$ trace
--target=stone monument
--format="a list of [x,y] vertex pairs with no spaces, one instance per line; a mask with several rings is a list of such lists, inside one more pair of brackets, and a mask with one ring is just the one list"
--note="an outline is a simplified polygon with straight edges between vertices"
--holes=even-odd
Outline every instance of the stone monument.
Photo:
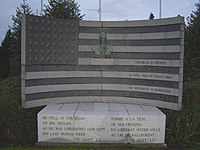
[[50,18],[28,15],[24,15],[22,23],[22,54],[21,63],[22,107],[27,108],[47,105],[38,115],[38,142],[79,143],[103,143],[158,144],[164,144],[165,128],[165,116],[156,106],[170,109],[181,110],[182,100],[183,66],[184,46],[184,17],[179,17],[138,21],[82,21]]

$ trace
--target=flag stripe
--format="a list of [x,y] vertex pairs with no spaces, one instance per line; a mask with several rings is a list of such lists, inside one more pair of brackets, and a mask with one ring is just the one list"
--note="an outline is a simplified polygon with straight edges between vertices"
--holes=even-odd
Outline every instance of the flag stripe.
[[[42,99],[53,98],[66,97],[67,100],[67,97],[85,97],[85,98],[87,102],[87,97],[90,98],[92,97],[90,96],[105,97],[109,97],[113,96],[117,97],[121,97],[121,98],[123,102],[123,97],[136,98],[143,98],[147,100],[148,102],[148,98],[150,100],[159,100],[169,102],[177,103],[178,99],[178,97],[176,96],[167,95],[151,93],[138,92],[122,91],[107,91],[103,90],[99,91],[94,90],[88,91],[80,91],[74,90],[76,91],[59,91],[49,92],[30,94],[26,94],[26,96],[25,96],[27,101]],[[100,98],[100,102],[102,102],[101,100]]]
[[26,87],[26,91],[25,94],[40,93],[46,92],[61,91],[68,91],[79,90],[77,91],[83,90],[87,90],[88,92],[91,90],[101,90],[120,91],[130,91],[143,92],[152,93],[169,95],[178,96],[178,90],[173,88],[159,87],[148,86],[136,85],[115,84],[60,84],[58,85],[46,85],[36,86]]
[[101,72],[99,71],[51,71],[47,72],[31,72],[33,73],[27,72],[26,75],[26,79],[38,79],[45,78],[43,79],[51,78],[72,77],[101,77]]
[[161,60],[163,59],[158,60],[154,60],[140,59],[106,59],[90,58],[79,58],[78,60],[78,64],[81,65],[106,65],[104,66],[109,65],[129,65],[127,66],[131,65],[144,66],[161,66],[176,67],[180,67],[181,65],[179,60]]
[[165,74],[155,73],[151,73],[135,72],[121,72],[107,71],[103,71],[102,73],[102,77],[108,77],[123,78],[138,79],[146,79],[147,81],[150,80],[155,80],[170,81],[179,81],[179,77],[178,75],[170,74]]
[[119,84],[136,85],[152,86],[163,87],[174,88],[178,88],[179,86],[178,82],[169,81],[151,80],[143,79],[145,80],[139,79],[121,78],[100,78],[96,77],[79,78],[71,77],[69,78],[59,78],[39,79],[27,80],[25,86],[27,87],[43,85],[47,85],[70,84],[86,84],[84,83],[93,84]]
[[121,27],[145,27],[158,26],[156,27],[167,25],[179,24],[184,22],[184,18],[182,17],[175,17],[171,18],[157,19],[151,20],[147,20],[131,21],[100,21],[102,22],[96,21],[84,21],[84,20],[79,22],[79,26],[82,27],[82,26],[87,27],[114,27],[112,28]]
[[179,74],[179,67],[166,67],[148,66],[126,66],[122,65],[120,66],[112,65],[108,66],[110,65],[105,66],[101,65],[89,65],[91,66],[83,65],[74,66],[60,65],[29,65],[25,66],[25,71],[30,73],[32,72],[49,71],[114,71],[137,72],[155,73],[159,73],[174,74]]
[[150,93],[163,94],[167,95],[178,96],[178,90],[173,88],[160,87],[148,86],[136,85],[120,84],[116,84],[112,83],[114,84],[102,84],[102,85],[101,89],[103,90],[122,91],[131,91]]
[[[146,40],[108,40],[108,44],[112,47],[113,46],[165,46],[174,45],[178,45],[180,44],[180,40],[179,38],[175,38],[173,39],[158,39],[150,40],[152,39]],[[79,44],[82,45],[98,45],[99,41],[97,40],[90,39],[92,40],[81,39],[80,41],[79,39]]]
[[[159,59],[168,60],[166,59],[171,60],[175,60],[180,59],[180,53],[164,53],[166,52],[160,53],[162,52],[154,53],[147,53],[149,52],[144,53],[138,52],[137,53],[131,52],[123,53],[125,52],[117,52],[119,53],[114,52],[114,54],[113,52],[110,58],[114,58],[115,59],[119,58],[122,59]],[[94,53],[92,52],[79,52],[79,58],[94,58]]]
[[114,100],[116,102],[114,103],[132,104],[146,105],[155,106],[165,106],[165,108],[172,109],[177,109],[177,104],[175,103],[163,101],[153,99],[135,98],[131,97],[109,96],[79,96],[73,97],[73,96],[71,97],[61,97],[42,99],[37,99],[30,101],[26,101],[26,102],[23,106],[27,108],[41,106],[45,105],[48,103],[53,104],[56,102],[57,104],[68,103],[81,103],[85,102],[90,103],[113,103]]
[[116,33],[121,34],[121,33],[125,34],[134,33],[148,33],[161,32],[165,32],[180,31],[180,24],[174,24],[170,25],[165,25],[157,26],[135,27],[109,27],[111,28],[107,27],[101,28],[101,26],[99,27],[80,27],[79,30],[80,33],[97,33],[106,32],[108,34]]
[[101,84],[63,84],[59,85],[46,85],[36,86],[26,87],[26,94],[39,93],[47,92],[58,91],[64,91],[79,90],[101,90]]
[[97,71],[49,71],[45,72],[43,71],[41,72],[27,72],[25,75],[27,80],[42,79],[49,79],[58,78],[56,79],[63,78],[80,78],[80,77],[84,79],[85,78],[100,78],[98,77],[105,78],[118,78],[135,79],[139,79],[154,80],[173,81],[179,81],[179,77],[178,75],[170,74],[153,73],[135,72],[127,72],[101,71],[103,72]]
[[[165,39],[176,38],[180,38],[180,31],[176,31],[172,32],[166,32],[150,33],[139,33],[135,34],[137,33],[132,34],[128,33],[130,34],[107,34],[107,39],[110,40],[140,40],[157,39]],[[99,33],[79,33],[79,39],[98,40],[99,38]]]
[[[166,53],[175,53],[180,52],[180,46],[178,45],[172,45],[170,46],[133,46],[135,47],[131,46],[113,46],[112,45],[113,53],[119,52],[128,53],[134,53],[138,52],[139,53],[163,53],[161,52]],[[96,46],[97,45],[79,45],[78,51],[81,52],[92,52],[92,48]]]

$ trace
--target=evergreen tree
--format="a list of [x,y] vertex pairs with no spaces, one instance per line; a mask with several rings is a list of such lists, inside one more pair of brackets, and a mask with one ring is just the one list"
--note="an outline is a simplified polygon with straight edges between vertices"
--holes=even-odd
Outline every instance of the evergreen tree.
[[16,14],[15,16],[12,16],[13,24],[13,26],[9,28],[12,30],[12,39],[10,49],[10,76],[20,75],[21,71],[20,72],[21,64],[21,33],[21,29],[22,15],[25,14],[32,14],[32,11],[28,4],[28,3],[25,2],[25,0],[20,5],[20,7],[17,7]]
[[149,16],[149,20],[153,20],[154,18],[154,14],[151,12]]
[[45,16],[55,18],[59,18],[68,19],[79,20],[83,19],[84,15],[81,15],[79,7],[81,6],[73,0],[49,0],[49,5],[45,6],[45,11],[44,9]]
[[185,58],[184,67],[185,79],[188,80],[200,79],[200,43],[199,45],[200,37],[200,0],[195,5],[197,9],[196,11],[193,11],[191,15],[187,19],[188,24],[185,30]]
[[4,39],[2,43],[2,46],[0,50],[0,71],[1,69],[0,74],[0,78],[4,78],[8,77],[9,73],[9,63],[10,51],[9,49],[11,45],[11,38],[12,40],[11,34],[11,30],[9,29],[6,34]]

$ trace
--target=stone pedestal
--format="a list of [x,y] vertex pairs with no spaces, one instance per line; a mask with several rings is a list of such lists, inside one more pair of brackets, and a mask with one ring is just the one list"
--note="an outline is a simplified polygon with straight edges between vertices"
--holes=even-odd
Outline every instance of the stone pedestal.
[[165,124],[166,116],[160,110],[155,107],[145,106],[126,104],[104,103],[70,103],[72,104],[48,105],[42,110],[38,113],[38,142],[61,143],[121,143],[128,144],[126,143],[135,144],[164,144],[165,130]]

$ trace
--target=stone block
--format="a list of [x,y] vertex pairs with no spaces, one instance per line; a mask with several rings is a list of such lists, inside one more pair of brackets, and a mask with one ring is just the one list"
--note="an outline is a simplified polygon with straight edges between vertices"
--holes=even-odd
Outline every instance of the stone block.
[[160,110],[155,107],[126,104],[106,103],[73,103],[69,104],[49,105],[42,110],[38,113],[38,142],[51,143],[103,143],[144,144],[164,144],[165,140],[165,124],[166,116]]

